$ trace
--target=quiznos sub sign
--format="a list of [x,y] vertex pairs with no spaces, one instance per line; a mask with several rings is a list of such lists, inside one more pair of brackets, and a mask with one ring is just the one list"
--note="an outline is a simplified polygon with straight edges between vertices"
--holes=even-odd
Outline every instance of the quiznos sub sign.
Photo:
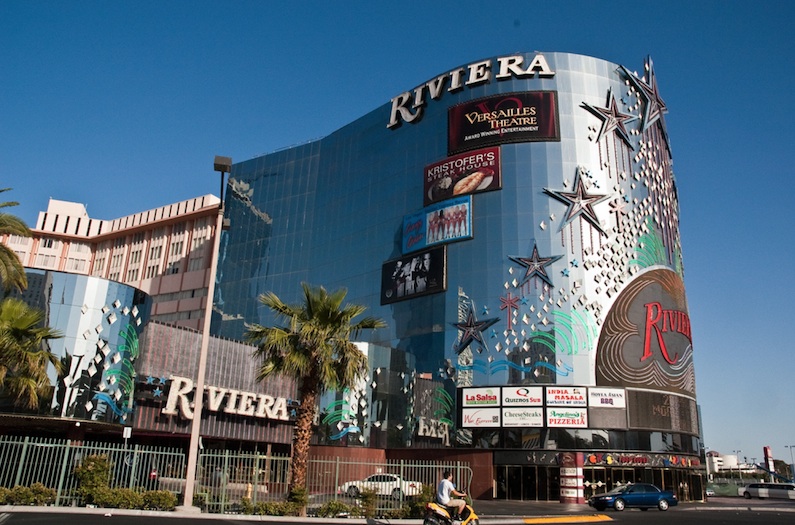
[[[205,409],[209,412],[217,412],[222,411],[226,413],[257,418],[290,421],[287,399],[282,397],[274,397],[269,395],[212,386],[206,386]],[[192,393],[194,389],[194,383],[192,379],[173,375],[166,405],[161,412],[167,415],[179,415],[185,419],[192,420],[194,415],[192,404]]]
[[410,91],[404,92],[390,100],[392,104],[389,121],[386,127],[391,128],[399,126],[402,122],[413,123],[422,117],[424,106],[431,100],[439,100],[445,92],[452,92],[489,82],[493,79],[498,80],[504,80],[512,78],[528,78],[536,75],[549,78],[555,75],[542,54],[536,54],[528,63],[522,55],[516,55],[496,58],[496,61],[486,60],[470,64],[442,74]]

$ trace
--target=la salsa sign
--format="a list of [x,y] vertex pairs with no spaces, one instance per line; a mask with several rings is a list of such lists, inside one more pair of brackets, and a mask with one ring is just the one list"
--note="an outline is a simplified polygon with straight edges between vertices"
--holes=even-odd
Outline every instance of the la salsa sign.
[[[222,410],[224,413],[257,418],[289,421],[290,417],[286,398],[213,386],[206,386],[205,404],[204,409],[210,412],[218,412]],[[185,419],[192,420],[194,416],[193,401],[194,382],[191,378],[172,376],[171,383],[166,405],[161,412],[167,415],[179,415]]]
[[401,122],[414,123],[422,117],[424,107],[429,100],[437,100],[441,98],[445,91],[452,92],[489,82],[493,78],[497,80],[532,77],[536,75],[549,78],[555,75],[542,54],[537,54],[526,64],[525,57],[520,55],[515,55],[497,58],[495,63],[490,59],[473,63],[440,75],[410,91],[405,92],[391,99],[392,105],[387,129],[399,126]]

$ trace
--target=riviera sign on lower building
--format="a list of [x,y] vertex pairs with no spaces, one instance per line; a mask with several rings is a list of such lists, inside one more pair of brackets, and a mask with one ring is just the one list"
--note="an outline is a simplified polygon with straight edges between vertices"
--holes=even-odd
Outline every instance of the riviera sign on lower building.
[[[264,419],[272,419],[286,421],[290,420],[287,399],[280,397],[274,397],[269,395],[211,386],[206,386],[206,404],[204,409],[210,412],[217,412],[221,410],[225,413]],[[185,419],[192,420],[194,416],[192,397],[194,383],[192,379],[178,376],[172,376],[166,405],[161,412],[167,415],[179,415]]]

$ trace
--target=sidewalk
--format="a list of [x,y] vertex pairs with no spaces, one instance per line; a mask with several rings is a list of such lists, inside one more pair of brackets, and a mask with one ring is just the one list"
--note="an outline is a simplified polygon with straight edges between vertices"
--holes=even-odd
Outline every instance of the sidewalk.
[[[117,515],[157,517],[178,519],[263,522],[276,521],[295,523],[359,525],[370,525],[399,523],[401,525],[422,525],[422,519],[405,519],[401,520],[350,518],[308,518],[179,512],[172,512],[72,507],[0,506],[0,513],[34,513],[87,514],[112,516]],[[505,525],[533,523],[555,522],[556,517],[580,515],[585,522],[610,521],[615,511],[599,512],[585,504],[563,504],[558,502],[502,500],[475,500],[474,507],[482,523]],[[707,502],[687,502],[671,508],[668,512],[721,510],[750,511],[795,512],[795,501],[779,500],[745,500],[741,498],[718,497],[712,498]]]

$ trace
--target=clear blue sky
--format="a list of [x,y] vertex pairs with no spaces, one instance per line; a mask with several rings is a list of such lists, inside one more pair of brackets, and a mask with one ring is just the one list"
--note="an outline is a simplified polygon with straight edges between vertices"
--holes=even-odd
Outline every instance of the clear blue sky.
[[238,161],[326,135],[383,104],[396,95],[454,67],[484,58],[520,51],[558,51],[591,55],[642,71],[644,57],[651,54],[667,114],[680,199],[685,278],[693,331],[698,398],[701,405],[706,446],[726,454],[741,449],[741,456],[761,458],[763,445],[772,445],[775,457],[790,462],[786,445],[795,445],[795,347],[788,332],[795,320],[793,273],[795,218],[790,190],[793,186],[793,74],[795,2],[675,1],[671,2],[477,1],[464,0],[411,3],[364,1],[139,1],[133,2],[0,0],[0,187],[13,187],[1,197],[21,204],[11,210],[32,226],[50,198],[85,203],[92,218],[110,219],[207,193],[219,194],[219,176],[211,170],[214,154],[227,155]]

